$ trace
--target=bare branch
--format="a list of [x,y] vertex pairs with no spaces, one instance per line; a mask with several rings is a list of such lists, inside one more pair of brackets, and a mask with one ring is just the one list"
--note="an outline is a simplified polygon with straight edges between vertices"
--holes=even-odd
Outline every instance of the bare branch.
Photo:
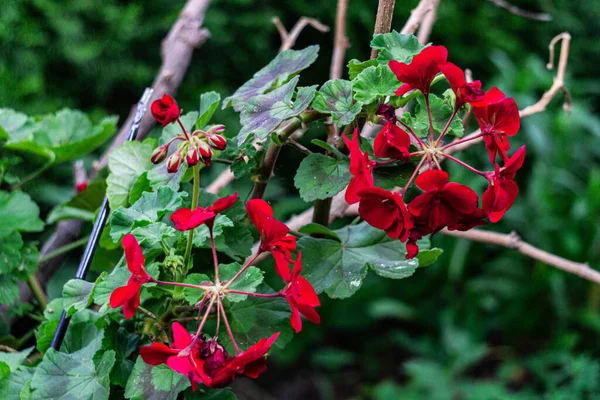
[[423,20],[419,28],[418,32],[417,37],[420,43],[425,44],[427,43],[436,20],[436,15],[440,0],[432,0],[431,5],[431,10],[424,15]]
[[508,234],[504,234],[478,229],[472,229],[466,232],[450,231],[445,229],[440,232],[445,235],[457,237],[483,243],[487,243],[513,249],[522,254],[551,266],[576,275],[593,282],[600,284],[600,272],[593,269],[586,263],[582,263],[574,262],[550,253],[535,247],[523,241],[515,231]]
[[415,9],[411,10],[411,15],[400,32],[400,33],[405,34],[413,34],[421,24],[424,20],[425,16],[437,6],[433,4],[439,0],[421,0]]
[[300,18],[289,33],[286,32],[281,22],[278,17],[273,17],[273,23],[275,24],[282,39],[282,43],[280,47],[279,52],[290,49],[294,46],[297,39],[300,34],[305,27],[310,25],[317,30],[321,32],[325,33],[329,31],[329,27],[323,24],[317,20],[312,18],[304,17]]
[[337,6],[334,39],[334,47],[330,70],[330,79],[342,78],[346,49],[350,46],[346,34],[346,21],[347,9],[349,0],[338,0]]
[[528,19],[546,22],[552,21],[552,15],[545,13],[538,13],[524,10],[504,0],[487,0],[498,7],[502,8],[506,10],[515,15]]
[[[376,16],[376,20],[374,30],[374,35],[387,33],[391,31],[391,26],[395,4],[395,0],[379,0],[378,8]],[[378,51],[374,49],[371,52],[370,58],[373,59],[377,58]]]

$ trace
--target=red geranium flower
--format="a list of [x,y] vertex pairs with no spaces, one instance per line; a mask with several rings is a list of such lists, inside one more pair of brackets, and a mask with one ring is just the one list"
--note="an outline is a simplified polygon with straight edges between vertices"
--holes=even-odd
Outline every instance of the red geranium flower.
[[259,252],[271,252],[275,260],[275,271],[286,281],[290,279],[290,274],[289,263],[292,263],[291,253],[296,247],[296,240],[294,236],[288,235],[289,229],[285,224],[273,218],[273,212],[271,206],[265,201],[261,199],[251,199],[246,205],[246,209],[248,216],[259,232],[261,240]]
[[455,108],[458,109],[466,103],[478,102],[484,99],[485,93],[481,88],[482,86],[479,80],[471,82],[466,82],[464,71],[454,64],[450,62],[440,64],[440,69],[448,81],[456,97],[456,101]]
[[387,158],[399,160],[406,162],[410,159],[409,151],[410,143],[410,138],[407,132],[406,132],[396,125],[396,123],[388,120],[374,140],[374,153],[377,158]]
[[506,160],[506,153],[510,148],[508,140],[508,136],[513,136],[520,130],[520,121],[519,110],[513,98],[505,98],[504,100],[494,103],[488,104],[472,108],[482,132],[485,136],[483,137],[491,162],[495,164],[496,154],[499,152],[503,160]]
[[477,194],[467,186],[454,182],[448,183],[449,176],[447,172],[439,170],[432,170],[422,173],[415,181],[416,185],[425,192],[411,201],[408,206],[408,210],[414,218],[417,225],[423,225],[429,232],[434,233],[446,226],[455,228],[461,225],[461,218],[463,219],[477,211],[478,198]]
[[131,234],[126,234],[121,241],[124,248],[128,269],[132,274],[128,281],[127,285],[115,289],[111,295],[110,300],[110,305],[112,309],[123,305],[123,313],[126,319],[131,318],[135,313],[140,303],[140,291],[143,284],[154,280],[144,269],[144,257],[141,249],[135,237]]
[[404,83],[395,92],[396,96],[401,96],[411,90],[418,89],[427,97],[431,84],[437,73],[440,73],[440,64],[445,63],[447,59],[447,49],[443,46],[430,46],[425,48],[418,54],[414,56],[410,64],[403,63],[393,60],[388,63],[390,69],[394,72],[398,80]]
[[151,106],[151,112],[155,120],[163,126],[163,127],[175,121],[179,118],[180,114],[180,110],[174,98],[167,94],[164,94],[162,98],[154,101]]
[[184,231],[194,229],[202,224],[206,224],[212,230],[215,219],[218,214],[232,207],[238,199],[238,194],[237,192],[232,195],[220,198],[212,205],[205,208],[201,207],[197,207],[194,211],[188,208],[183,208],[179,209],[170,216],[177,230]]
[[291,318],[291,325],[296,333],[300,332],[302,328],[302,321],[300,315],[304,316],[308,320],[316,324],[320,324],[320,317],[314,308],[320,306],[320,302],[316,292],[310,283],[304,277],[300,276],[302,270],[301,257],[301,252],[299,252],[293,268],[291,276],[286,282],[286,286],[281,292],[288,302],[292,311]]
[[490,184],[482,196],[482,206],[491,222],[495,223],[502,219],[503,215],[512,205],[516,199],[519,191],[518,186],[513,180],[517,172],[523,164],[525,156],[525,146],[522,146],[513,156],[508,159],[503,168],[496,164],[494,172],[487,174]]
[[389,237],[393,238],[397,238],[404,243],[408,239],[410,231],[413,227],[412,219],[400,194],[391,192],[378,187],[373,187],[358,192],[361,198],[358,211],[360,216],[373,227],[384,230]]
[[344,141],[350,152],[350,171],[353,177],[350,181],[345,194],[345,199],[348,204],[352,204],[357,203],[360,199],[357,193],[362,190],[374,186],[373,174],[372,170],[376,163],[370,160],[367,152],[362,152],[360,148],[359,139],[360,134],[356,128],[351,142],[344,133],[343,137]]

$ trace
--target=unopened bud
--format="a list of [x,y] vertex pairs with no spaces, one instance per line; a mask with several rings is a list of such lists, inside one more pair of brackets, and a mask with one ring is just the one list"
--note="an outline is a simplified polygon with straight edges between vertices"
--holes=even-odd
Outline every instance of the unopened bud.
[[200,142],[198,146],[198,149],[202,158],[203,163],[207,166],[210,166],[211,162],[211,159],[213,154],[211,149],[206,143]]
[[167,168],[168,172],[173,173],[177,172],[181,163],[181,152],[178,150],[170,156],[167,161]]
[[197,165],[199,161],[199,157],[198,152],[195,148],[190,146],[190,147],[186,154],[185,158],[186,164],[190,167]]
[[217,134],[212,133],[208,133],[204,136],[206,136],[208,144],[213,148],[217,150],[225,150],[225,149],[227,145],[226,139],[222,136]]
[[223,132],[225,130],[225,126],[220,124],[218,125],[213,125],[208,128],[207,133],[211,133],[211,134]]
[[155,164],[157,164],[161,162],[166,158],[168,151],[168,145],[164,144],[156,148],[153,152],[151,158],[151,162]]

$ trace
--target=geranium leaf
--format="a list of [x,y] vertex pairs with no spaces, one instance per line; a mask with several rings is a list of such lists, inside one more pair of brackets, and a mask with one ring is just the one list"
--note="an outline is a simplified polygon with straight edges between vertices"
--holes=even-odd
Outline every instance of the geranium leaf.
[[19,299],[19,291],[18,284],[16,280],[13,276],[5,274],[0,274],[0,304],[4,304],[8,305],[12,304]]
[[107,194],[111,208],[115,209],[119,207],[128,205],[129,192],[136,181],[141,174],[150,169],[153,165],[150,159],[155,146],[155,140],[147,140],[143,142],[132,141],[116,148],[110,153],[109,158],[108,165],[110,173],[107,179]]
[[347,226],[334,232],[341,238],[342,242],[336,240],[316,238],[305,236],[298,241],[298,247],[302,250],[304,267],[303,274],[311,283],[317,292],[324,292],[333,298],[345,298],[350,296],[358,290],[370,269],[382,276],[395,279],[405,278],[413,274],[418,266],[417,259],[405,260],[406,250],[405,245],[398,240],[389,238],[384,231],[372,227],[365,222],[359,224]]
[[105,312],[109,307],[108,303],[112,292],[117,288],[126,284],[131,274],[126,267],[117,267],[107,276],[106,276],[100,281],[95,284],[93,291],[93,302],[98,305],[102,306],[99,311],[101,313]]
[[189,380],[184,376],[173,371],[164,365],[154,367],[145,363],[140,356],[138,357],[126,385],[125,392],[125,398],[133,400],[175,400],[180,392],[190,386]]
[[0,139],[7,139],[12,136],[14,137],[18,137],[20,136],[16,133],[20,130],[26,125],[28,118],[25,114],[15,111],[11,109],[2,108],[0,111]]
[[183,203],[183,197],[188,194],[181,192],[176,192],[167,186],[159,188],[156,192],[150,192],[143,193],[140,199],[129,208],[120,207],[114,211],[110,221],[111,229],[110,234],[114,242],[118,242],[126,234],[131,232],[134,228],[148,225],[159,220],[168,212],[174,211],[181,207]]
[[22,366],[26,359],[31,353],[35,347],[30,347],[22,351],[10,353],[6,352],[0,352],[0,362],[4,363],[8,366],[10,371],[14,372],[21,366]]
[[362,102],[353,102],[352,93],[352,82],[340,79],[334,79],[326,82],[316,94],[312,106],[316,111],[332,115],[333,121],[340,127],[348,124],[354,120],[362,108]]
[[[187,302],[192,306],[199,302],[204,296],[205,291],[201,289],[189,288],[185,287],[184,290],[184,297]],[[186,276],[184,282],[190,284],[199,285],[205,282],[210,282],[210,278],[204,274],[193,273]]]
[[14,232],[11,234],[7,235],[0,240],[0,272],[4,273],[8,273],[19,267],[21,260],[21,250],[23,246],[23,241],[20,233]]
[[92,221],[95,216],[95,211],[101,206],[106,190],[106,183],[103,179],[93,182],[87,186],[86,190],[76,194],[71,200],[52,209],[47,218],[47,223],[50,224],[66,219],[80,219],[88,221]]
[[395,90],[401,85],[394,74],[387,65],[378,65],[376,66],[371,66],[363,70],[356,78],[353,82],[353,89],[355,93],[355,99],[365,104],[369,104],[378,99],[390,96],[394,96]]
[[237,136],[239,146],[252,134],[259,139],[264,139],[285,120],[301,114],[310,104],[314,97],[316,90],[316,86],[298,88],[296,99],[292,101],[293,94],[300,77],[295,77],[287,83],[266,94],[256,96],[248,100],[241,112],[240,117],[240,121],[243,126]]
[[178,231],[172,227],[162,222],[157,222],[145,226],[137,227],[130,232],[135,236],[143,251],[146,255],[154,250],[158,250],[162,251],[162,242],[168,248],[174,247],[176,239],[179,235]]
[[[134,183],[131,188],[129,196],[129,204],[134,204],[141,197],[144,192],[149,192],[153,191],[148,175],[150,171],[146,171],[139,176]],[[174,189],[177,190],[178,188]]]
[[0,238],[14,231],[25,232],[38,232],[42,230],[44,226],[43,222],[39,217],[39,208],[35,202],[31,199],[29,195],[21,191],[17,191],[10,193],[4,191],[0,191]]
[[348,184],[352,176],[349,170],[349,163],[347,158],[341,160],[321,154],[313,153],[304,158],[297,171],[294,180],[295,187],[299,189],[300,195],[303,200],[307,202],[311,202],[317,199],[325,199],[333,196],[343,190]]
[[284,83],[292,77],[312,64],[318,56],[319,46],[314,45],[301,50],[287,50],[280,53],[266,66],[254,74],[253,78],[248,81],[237,90],[234,94],[223,101],[223,108],[231,106],[238,112],[244,107],[246,101],[257,96],[265,93],[274,86]]
[[202,94],[200,98],[200,104],[199,117],[196,122],[196,129],[203,129],[209,124],[210,120],[218,108],[221,98],[220,94],[216,92],[213,91]]
[[412,162],[398,165],[379,167],[373,170],[375,185],[389,190],[395,187],[402,187],[407,183],[410,176],[414,170],[415,166]]
[[394,30],[389,33],[375,35],[371,42],[371,46],[372,48],[380,51],[376,61],[380,64],[387,65],[392,59],[404,63],[409,63],[413,56],[421,52],[424,47],[414,35],[401,34]]
[[77,311],[80,311],[86,308],[91,304],[92,300],[91,294],[95,285],[96,284],[79,279],[71,279],[63,286],[63,306],[66,311],[67,309],[67,315],[70,316]]
[[356,59],[353,59],[348,62],[347,66],[349,71],[349,77],[352,82],[362,71],[368,67],[378,65],[377,60],[370,60],[362,62]]
[[[229,286],[229,289],[255,293],[257,287],[263,282],[263,271],[258,268],[251,266]],[[242,265],[238,263],[233,263],[229,264],[219,264],[219,273],[221,281],[228,281],[233,278],[238,271],[242,268]],[[239,302],[247,299],[247,295],[234,294],[232,295],[227,295],[227,299],[231,302]]]

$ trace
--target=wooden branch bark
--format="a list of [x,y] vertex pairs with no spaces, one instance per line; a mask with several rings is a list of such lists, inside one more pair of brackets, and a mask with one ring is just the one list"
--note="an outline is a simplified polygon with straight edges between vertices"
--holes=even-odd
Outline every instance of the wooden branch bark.
[[502,8],[515,15],[528,19],[546,22],[552,21],[552,15],[545,13],[540,13],[524,10],[504,0],[487,0],[498,7]]
[[[395,5],[395,0],[379,0],[378,8],[376,16],[376,20],[374,30],[374,35],[390,32],[393,16]],[[371,59],[375,59],[377,57],[378,51],[374,49],[371,52]]]
[[[208,30],[202,28],[205,14],[211,0],[188,0],[182,11],[163,42],[161,50],[162,58],[162,64],[153,84],[155,97],[160,97],[165,93],[175,93],[181,82],[189,66],[194,49],[203,44],[210,36]],[[83,226],[83,221],[77,220],[66,220],[58,223],[53,233],[40,249],[40,258],[76,240]],[[132,111],[109,147],[95,164],[90,174],[90,180],[97,176],[98,172],[107,165],[109,152],[123,143],[132,122],[135,111],[135,106]],[[41,283],[45,284],[63,260],[65,255],[61,255],[39,264],[36,276]],[[155,122],[148,112],[142,120],[138,134],[139,139],[145,138]],[[21,283],[19,288],[21,301],[28,302],[32,299],[32,292],[26,283]]]

